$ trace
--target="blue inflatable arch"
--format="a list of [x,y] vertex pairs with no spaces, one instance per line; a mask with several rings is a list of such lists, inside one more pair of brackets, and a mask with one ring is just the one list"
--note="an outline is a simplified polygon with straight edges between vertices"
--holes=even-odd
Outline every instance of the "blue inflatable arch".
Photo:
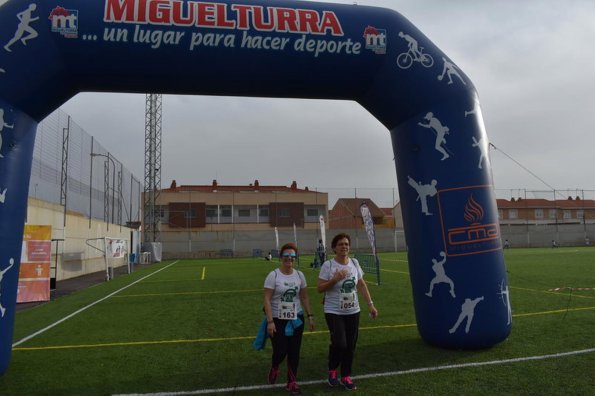
[[511,311],[485,132],[476,91],[464,72],[406,19],[394,11],[381,8],[284,0],[193,1],[177,0],[28,1],[10,0],[0,8],[0,372],[5,373],[10,357],[23,231],[35,134],[38,122],[77,93],[85,91],[249,96],[258,97],[319,98],[357,101],[388,128],[392,139],[409,256],[409,264],[418,330],[427,343],[450,348],[483,348],[505,340],[511,329]]

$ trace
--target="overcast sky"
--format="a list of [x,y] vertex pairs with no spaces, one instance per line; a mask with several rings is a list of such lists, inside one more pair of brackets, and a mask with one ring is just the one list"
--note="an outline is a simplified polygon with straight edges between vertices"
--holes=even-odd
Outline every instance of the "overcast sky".
[[[469,76],[478,90],[489,140],[500,150],[491,150],[495,189],[549,189],[546,185],[506,156],[511,157],[556,189],[595,189],[593,162],[595,146],[595,35],[595,0],[358,0],[358,4],[391,8],[404,15],[423,32]],[[352,194],[357,187],[358,196],[375,194],[372,189],[384,189],[377,199],[380,206],[390,206],[390,192],[397,185],[389,133],[380,123],[355,102],[163,95],[163,114],[162,185],[167,188],[173,178],[180,184],[210,184],[214,178],[221,184],[248,184],[257,179],[263,184],[289,185],[294,179],[299,186]],[[81,93],[62,106],[78,125],[94,136],[139,177],[143,177],[145,95]],[[330,3],[353,3],[345,0],[329,0]]]

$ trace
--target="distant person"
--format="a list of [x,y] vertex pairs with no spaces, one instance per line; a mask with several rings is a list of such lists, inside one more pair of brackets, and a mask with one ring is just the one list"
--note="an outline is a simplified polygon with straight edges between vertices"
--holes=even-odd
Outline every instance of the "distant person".
[[588,246],[590,245],[590,240],[588,236],[586,237],[585,238],[585,245]]
[[269,251],[267,255],[265,256],[265,260],[268,261],[272,261],[272,255],[270,251]]
[[271,367],[269,371],[268,382],[274,384],[278,376],[280,365],[287,356],[287,382],[286,389],[292,394],[302,394],[297,381],[297,376],[302,338],[304,327],[304,309],[306,314],[310,331],[314,331],[314,318],[310,304],[305,277],[303,273],[294,268],[294,264],[298,251],[296,245],[292,243],[287,243],[280,249],[280,267],[269,273],[265,280],[264,287],[264,307],[267,323],[266,330],[272,341],[273,350]]
[[318,261],[320,266],[321,265],[326,261],[326,256],[325,247],[323,243],[322,239],[319,239],[316,254],[317,252]]
[[554,248],[558,248],[558,245],[556,241],[554,240],[552,240],[551,247]]
[[508,239],[507,238],[504,242],[504,248],[506,249],[510,248],[510,243]]
[[[360,314],[360,308],[358,294],[362,295],[368,306],[370,317],[374,320],[378,315],[367,286],[363,278],[363,272],[357,260],[348,257],[351,240],[349,234],[341,233],[333,238],[331,246],[335,254],[334,258],[324,263],[321,268],[317,285],[317,291],[324,294],[324,307],[325,317],[330,333],[331,343],[328,356],[328,384],[332,387],[342,385],[348,390],[358,389],[351,379],[352,371],[352,365],[358,337]],[[340,381],[338,377],[339,368],[341,376]]]

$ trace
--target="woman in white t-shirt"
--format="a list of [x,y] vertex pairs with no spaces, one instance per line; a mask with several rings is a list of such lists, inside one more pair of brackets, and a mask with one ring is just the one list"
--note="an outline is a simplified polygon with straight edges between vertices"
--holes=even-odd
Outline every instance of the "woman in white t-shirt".
[[[366,284],[363,278],[363,272],[357,260],[348,257],[351,240],[349,234],[341,233],[334,237],[331,244],[335,257],[322,265],[319,275],[317,288],[320,293],[324,292],[324,307],[325,317],[331,336],[331,344],[329,348],[328,365],[328,384],[333,387],[342,385],[349,390],[355,390],[356,387],[351,378],[353,358],[358,336],[360,309],[358,292],[362,295],[368,306],[371,319],[377,318],[378,312],[375,307]],[[340,367],[341,377],[339,382],[337,372]]]
[[301,391],[296,381],[297,372],[299,361],[302,336],[304,328],[304,309],[307,316],[310,331],[314,331],[314,320],[307,291],[307,284],[304,274],[293,267],[298,251],[294,243],[286,243],[280,250],[280,266],[268,274],[264,284],[264,307],[267,320],[267,333],[271,337],[273,349],[271,368],[268,377],[268,381],[271,385],[276,382],[281,362],[287,357],[287,364],[288,368],[286,389],[293,394],[300,394]]

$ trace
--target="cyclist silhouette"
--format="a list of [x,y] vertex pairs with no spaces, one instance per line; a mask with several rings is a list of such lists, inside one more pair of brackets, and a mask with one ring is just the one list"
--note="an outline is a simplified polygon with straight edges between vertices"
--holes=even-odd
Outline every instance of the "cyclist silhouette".
[[403,38],[408,44],[408,51],[400,54],[397,58],[397,65],[403,69],[407,69],[412,66],[413,62],[421,63],[424,67],[429,68],[434,64],[434,60],[429,54],[423,53],[423,47],[418,46],[418,41],[411,36],[402,32],[399,32],[399,37]]
[[399,37],[400,37],[407,41],[408,45],[408,47],[414,57],[414,60],[419,60],[421,53],[419,50],[418,42],[411,36],[402,32],[399,32]]

